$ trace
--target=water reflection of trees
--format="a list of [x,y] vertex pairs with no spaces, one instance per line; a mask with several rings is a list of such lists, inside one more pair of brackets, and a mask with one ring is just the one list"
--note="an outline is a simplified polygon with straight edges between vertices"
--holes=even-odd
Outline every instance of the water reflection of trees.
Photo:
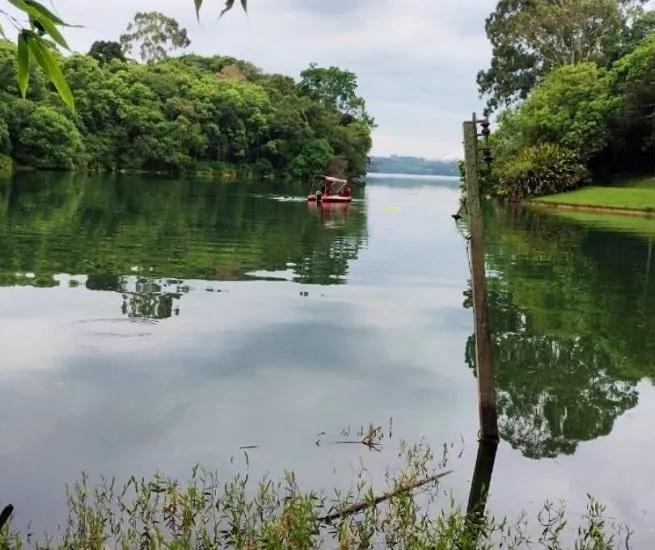
[[[497,369],[499,421],[503,438],[528,457],[539,458],[574,453],[579,443],[609,434],[617,417],[638,403],[636,384],[641,378],[651,376],[655,346],[651,336],[655,328],[655,319],[647,313],[655,308],[655,298],[644,291],[649,275],[642,268],[648,258],[648,242],[633,236],[588,228],[538,212],[495,209],[488,216],[488,261],[490,272],[490,303],[492,338]],[[466,361],[474,367],[473,341],[472,337],[467,344]]]
[[[335,222],[308,213],[305,203],[263,198],[261,194],[272,189],[281,194],[299,194],[302,190],[268,182],[260,186],[237,183],[223,184],[211,181],[176,181],[121,177],[87,178],[68,175],[38,175],[22,176],[0,186],[0,284],[5,285],[51,281],[54,274],[63,273],[89,275],[87,288],[100,288],[97,283],[104,281],[104,287],[137,269],[153,278],[168,277],[209,280],[237,280],[249,278],[249,272],[292,270],[296,280],[305,283],[335,284],[345,280],[349,262],[355,259],[366,238],[366,220],[363,206],[351,210]],[[26,273],[35,274],[32,282],[21,276]]]

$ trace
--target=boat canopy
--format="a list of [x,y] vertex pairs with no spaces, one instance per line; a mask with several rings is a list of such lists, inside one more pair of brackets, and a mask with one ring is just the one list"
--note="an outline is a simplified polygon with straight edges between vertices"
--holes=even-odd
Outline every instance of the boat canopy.
[[349,182],[346,180],[328,176],[320,176],[321,179],[328,182],[333,183],[346,184]]

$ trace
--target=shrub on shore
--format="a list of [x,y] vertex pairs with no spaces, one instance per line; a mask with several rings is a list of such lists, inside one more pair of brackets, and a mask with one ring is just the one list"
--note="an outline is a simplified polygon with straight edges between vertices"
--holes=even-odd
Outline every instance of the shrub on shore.
[[523,149],[516,158],[504,165],[498,172],[499,182],[498,195],[512,201],[519,201],[525,198],[534,197],[573,190],[589,181],[589,173],[585,166],[579,162],[575,155],[568,150],[556,145],[548,143],[543,143]]

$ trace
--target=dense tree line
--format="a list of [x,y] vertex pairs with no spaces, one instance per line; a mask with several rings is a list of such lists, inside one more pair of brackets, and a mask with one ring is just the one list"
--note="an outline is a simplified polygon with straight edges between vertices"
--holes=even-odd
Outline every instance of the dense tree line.
[[125,59],[120,44],[107,42],[93,44],[89,55],[75,54],[60,60],[63,72],[75,98],[74,113],[65,105],[48,79],[42,72],[32,69],[26,99],[21,98],[16,72],[16,46],[8,41],[0,41],[0,168],[11,159],[15,165],[46,169],[83,169],[93,171],[137,170],[160,171],[225,171],[247,166],[260,172],[283,172],[292,177],[304,177],[336,165],[353,177],[366,172],[367,154],[371,146],[371,120],[365,110],[363,100],[356,95],[357,84],[355,74],[335,68],[310,67],[298,83],[286,76],[266,74],[252,64],[228,57],[188,55],[167,59],[158,47],[151,44],[141,51],[154,52],[144,65]]
[[655,13],[642,8],[639,1],[613,0],[568,0],[564,2],[510,2],[502,0],[488,22],[488,31],[495,50],[491,68],[479,76],[481,91],[488,95],[490,110],[506,104],[498,116],[499,129],[493,137],[495,169],[489,181],[503,195],[513,199],[571,189],[597,178],[605,178],[616,173],[645,173],[653,171],[655,135]]

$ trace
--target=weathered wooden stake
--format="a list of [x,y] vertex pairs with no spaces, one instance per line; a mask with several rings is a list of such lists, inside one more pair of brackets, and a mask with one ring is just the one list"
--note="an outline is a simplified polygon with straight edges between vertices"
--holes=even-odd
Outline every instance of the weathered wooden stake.
[[464,122],[464,135],[467,207],[470,236],[470,254],[475,324],[476,362],[479,400],[480,436],[481,441],[499,441],[495,380],[492,357],[488,313],[487,287],[486,282],[484,237],[480,193],[477,123],[474,116],[473,120]]

